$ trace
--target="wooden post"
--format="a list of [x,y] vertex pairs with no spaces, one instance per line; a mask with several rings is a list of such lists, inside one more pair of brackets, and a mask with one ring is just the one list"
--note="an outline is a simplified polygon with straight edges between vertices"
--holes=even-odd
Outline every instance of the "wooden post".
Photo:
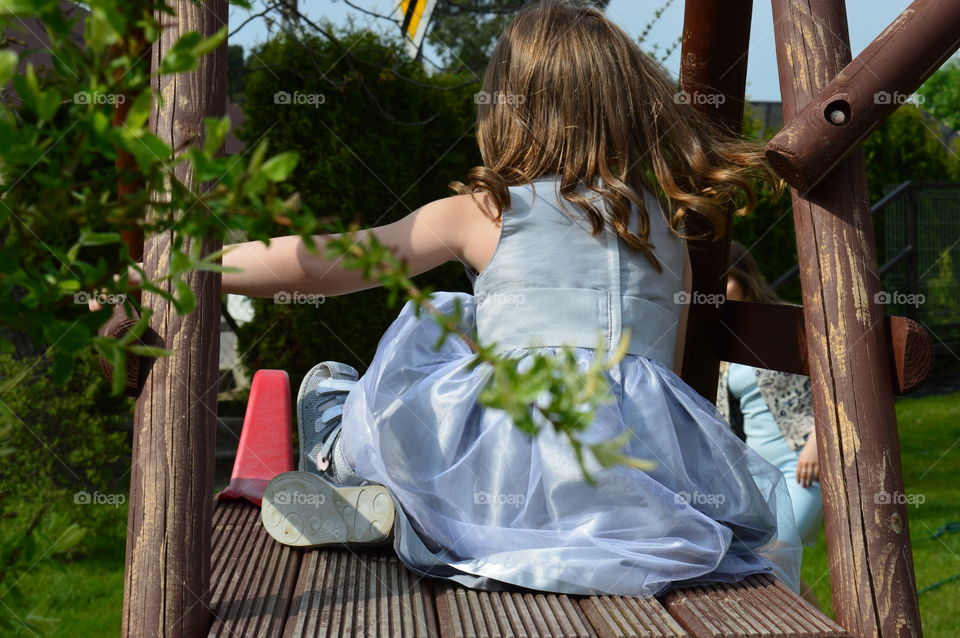
[[911,96],[960,46],[960,3],[955,0],[915,0],[859,55],[825,85],[819,86],[809,102],[767,145],[767,156],[771,164],[788,183],[802,192],[810,189],[874,129]]
[[[686,0],[682,41],[681,86],[693,106],[710,117],[719,125],[735,135],[740,135],[743,118],[748,48],[752,13],[752,0]],[[710,401],[715,401],[719,371],[718,344],[721,312],[720,307],[695,301],[725,295],[730,241],[729,231],[724,237],[713,243],[689,242],[692,271],[692,297],[688,315],[681,375],[685,382]],[[685,231],[691,235],[706,231],[700,224],[691,223]],[[722,95],[722,100],[701,100],[696,97],[705,94]]]
[[[792,190],[810,373],[812,385],[829,560],[837,621],[858,638],[921,636],[921,632],[893,399],[884,306],[875,299],[880,287],[862,151],[856,151],[807,194]],[[851,60],[845,8],[842,0],[773,0],[773,13],[784,117],[788,123]]]
[[[157,333],[161,345],[172,351],[172,356],[154,361],[136,409],[130,494],[122,635],[130,637],[204,637],[209,627],[210,546],[219,332],[220,275],[208,272],[196,272],[185,278],[197,296],[197,311],[180,318],[171,305],[156,295],[145,293],[143,303],[154,311],[151,329]],[[226,48],[226,44],[201,59],[199,69],[187,74],[164,75],[153,80],[165,103],[156,105],[150,123],[158,136],[175,148],[201,143],[203,117],[222,116],[225,110]],[[184,32],[197,31],[207,37],[227,23],[227,0],[209,0],[196,4],[187,0],[173,1],[176,17],[160,14],[164,30],[152,53],[152,68],[157,69],[163,56]],[[150,276],[168,271],[170,234],[147,237],[143,265]],[[188,165],[182,164],[176,168],[177,178],[195,188]],[[219,241],[208,239],[202,245],[204,254],[219,249]]]

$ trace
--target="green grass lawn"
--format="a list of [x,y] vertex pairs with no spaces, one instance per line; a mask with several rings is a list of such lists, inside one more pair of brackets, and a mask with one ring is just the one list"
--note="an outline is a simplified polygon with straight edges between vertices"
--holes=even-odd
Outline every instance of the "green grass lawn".
[[[123,525],[111,524],[97,530],[88,532],[84,545],[87,554],[74,561],[36,568],[24,576],[20,586],[29,601],[44,602],[40,615],[59,619],[53,632],[42,635],[67,638],[119,636],[121,628],[121,613],[123,601],[123,575],[125,540]],[[126,508],[120,513],[124,521]],[[20,633],[30,637],[30,631]]]
[[[906,494],[915,496],[916,505],[907,506],[918,591],[960,573],[960,532],[943,535],[936,539],[930,538],[947,523],[960,521],[960,485],[957,480],[960,469],[960,392],[946,395],[918,398],[899,398],[896,403]],[[960,634],[960,579],[945,584],[919,596],[924,636],[928,638],[952,638]],[[804,580],[812,585],[825,611],[833,616],[826,547],[822,528],[817,544],[805,551],[802,575]]]
[[[923,503],[909,506],[909,521],[913,545],[917,585],[921,589],[960,573],[960,533],[945,534],[936,539],[929,538],[947,523],[960,520],[960,488],[956,479],[960,471],[960,393],[915,399],[903,398],[896,402],[907,494],[923,496]],[[121,528],[112,527],[90,535],[88,545],[93,550],[82,559],[54,569],[44,567],[24,576],[21,586],[32,600],[47,598],[47,614],[62,619],[52,637],[113,636],[119,633],[122,602],[124,541]],[[960,582],[959,578],[919,596],[926,638],[952,638],[960,634]],[[813,586],[825,611],[833,615],[824,536],[822,530],[817,545],[805,551],[803,578]]]

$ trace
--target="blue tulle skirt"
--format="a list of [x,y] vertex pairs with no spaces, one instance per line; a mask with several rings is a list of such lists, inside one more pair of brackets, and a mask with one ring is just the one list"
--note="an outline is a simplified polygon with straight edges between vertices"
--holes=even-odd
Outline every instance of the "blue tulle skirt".
[[[615,401],[603,405],[581,439],[590,443],[616,437],[629,428],[634,434],[624,451],[631,456],[656,462],[656,469],[646,471],[620,466],[604,469],[589,465],[598,484],[587,483],[567,441],[548,428],[534,438],[519,430],[504,412],[484,407],[477,399],[491,375],[489,366],[469,367],[474,355],[462,339],[451,335],[435,350],[441,330],[429,313],[417,317],[409,302],[382,338],[373,361],[345,402],[341,443],[345,457],[361,477],[387,486],[398,504],[394,546],[400,559],[413,571],[482,589],[503,589],[505,584],[573,594],[658,595],[673,587],[737,581],[749,574],[771,573],[798,592],[801,547],[783,474],[745,445],[717,415],[716,408],[659,361],[629,354],[608,374]],[[465,332],[473,330],[475,299],[471,294],[435,292],[432,303],[449,314],[459,299]],[[585,367],[594,359],[593,349],[575,349],[577,361]],[[505,354],[521,360],[530,350],[519,349]],[[558,352],[560,348],[537,348],[542,352]]]

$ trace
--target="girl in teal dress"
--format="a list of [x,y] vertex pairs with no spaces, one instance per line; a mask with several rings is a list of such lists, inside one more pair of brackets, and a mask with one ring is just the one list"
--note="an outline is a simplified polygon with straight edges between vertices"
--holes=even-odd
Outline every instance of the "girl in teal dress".
[[[823,519],[822,499],[809,377],[762,369],[736,363],[722,362],[718,391],[718,408],[750,447],[781,471],[787,481],[797,527],[803,544],[808,547],[814,545]],[[782,303],[764,279],[751,255],[743,244],[734,240],[731,244],[730,265],[727,288],[727,299],[771,303]],[[808,600],[818,605],[817,598],[807,584],[801,581],[801,591]]]

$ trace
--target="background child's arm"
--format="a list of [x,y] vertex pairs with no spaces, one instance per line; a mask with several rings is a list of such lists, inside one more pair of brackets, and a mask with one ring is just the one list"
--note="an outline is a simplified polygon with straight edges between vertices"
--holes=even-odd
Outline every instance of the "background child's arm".
[[[678,376],[680,375],[683,361],[687,320],[690,304],[683,304],[681,308],[675,349],[673,370]],[[682,279],[683,290],[689,295],[692,288],[692,270],[688,251],[685,251],[685,261]]]
[[[341,259],[323,259],[327,239],[339,235],[316,235],[315,240],[317,251],[312,253],[298,236],[274,238],[268,247],[261,242],[248,242],[235,245],[223,258],[223,265],[243,269],[238,273],[223,273],[223,292],[258,297],[269,297],[281,292],[335,296],[379,286],[378,282],[365,280],[360,269],[343,267]],[[409,275],[415,276],[452,260],[464,260],[466,239],[479,221],[479,208],[468,195],[459,195],[431,202],[398,221],[384,226],[358,231],[354,236],[359,243],[371,232],[409,265]]]

